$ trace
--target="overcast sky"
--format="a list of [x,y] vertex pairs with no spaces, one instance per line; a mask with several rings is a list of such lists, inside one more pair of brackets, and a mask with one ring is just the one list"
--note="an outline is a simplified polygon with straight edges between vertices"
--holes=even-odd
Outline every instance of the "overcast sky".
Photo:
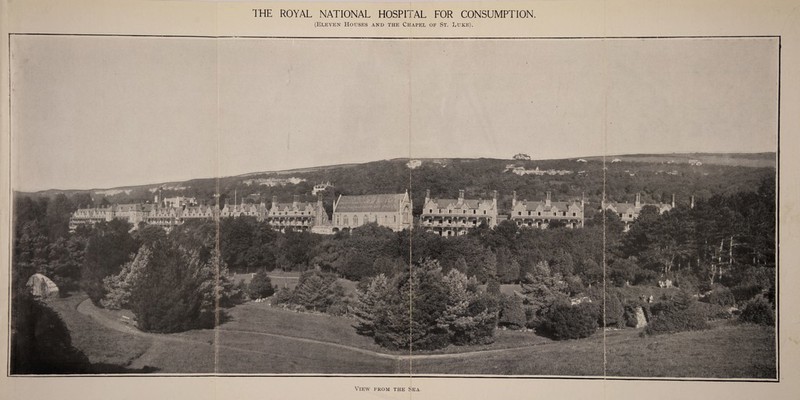
[[21,190],[100,188],[403,157],[509,157],[520,151],[539,159],[634,153],[775,151],[777,128],[777,39],[458,40],[331,40],[12,36],[12,138],[14,189]]

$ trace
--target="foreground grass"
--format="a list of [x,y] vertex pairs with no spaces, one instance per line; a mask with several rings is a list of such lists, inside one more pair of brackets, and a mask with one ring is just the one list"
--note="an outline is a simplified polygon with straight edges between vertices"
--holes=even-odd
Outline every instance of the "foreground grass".
[[709,330],[643,337],[636,337],[635,333],[627,330],[612,332],[607,335],[607,374],[614,376],[683,377],[726,378],[776,378],[776,361],[775,332],[774,328],[728,321],[723,321],[714,324]]
[[774,328],[725,321],[714,324],[709,330],[643,337],[638,336],[641,330],[628,329],[606,332],[606,362],[605,373],[603,366],[603,334],[599,332],[590,338],[542,344],[511,352],[491,353],[477,357],[470,357],[451,359],[432,359],[415,361],[413,371],[420,374],[477,374],[603,376],[648,377],[728,378],[776,378]]
[[104,364],[122,366],[127,366],[135,359],[142,355],[152,345],[152,340],[147,338],[127,334],[102,326],[90,317],[76,312],[77,305],[88,298],[85,294],[74,294],[68,297],[51,299],[47,301],[48,305],[58,312],[70,332],[72,344],[86,355],[93,364]]
[[408,351],[390,352],[377,346],[370,338],[356,334],[353,320],[321,314],[298,313],[259,303],[247,303],[228,310],[231,319],[217,328],[165,335],[132,335],[113,330],[76,311],[76,306],[87,296],[75,295],[68,298],[51,300],[50,305],[60,313],[71,332],[74,344],[94,362],[137,368],[154,367],[161,373],[267,373],[292,374],[418,374],[577,376],[682,377],[717,378],[775,378],[775,333],[773,328],[725,321],[713,324],[710,330],[645,337],[639,337],[640,330],[628,329],[605,332],[605,367],[604,362],[604,335],[601,331],[586,340],[554,341],[526,332],[497,330],[495,343],[483,346],[452,346],[436,352],[413,352],[423,357],[406,358]]
[[[355,329],[356,321],[352,319],[331,316],[326,314],[315,314],[290,311],[279,307],[272,307],[265,303],[247,303],[228,310],[230,321],[219,327],[224,330],[241,330],[268,333],[310,339],[356,347],[387,354],[408,355],[408,350],[391,351],[375,344],[372,338],[357,334]],[[486,345],[468,346],[450,346],[444,349],[432,351],[415,351],[414,354],[449,354],[475,351],[500,349],[532,345],[551,342],[551,340],[526,332],[495,330],[495,343]]]

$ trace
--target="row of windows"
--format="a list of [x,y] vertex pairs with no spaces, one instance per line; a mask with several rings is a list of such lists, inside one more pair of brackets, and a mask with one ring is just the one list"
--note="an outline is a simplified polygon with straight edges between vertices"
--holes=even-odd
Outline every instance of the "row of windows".
[[[453,210],[448,208],[447,213],[452,215],[453,211]],[[429,209],[429,214],[433,214],[434,213],[434,209]],[[442,212],[443,214],[442,209],[437,209],[437,213],[441,214]],[[464,209],[462,214],[467,214],[469,210]],[[473,208],[472,213],[473,214],[477,214],[477,210]],[[482,210],[482,214],[485,215],[487,214],[487,210]]]
[[[336,217],[336,225],[342,225],[341,221],[343,221],[343,225],[350,225],[349,218],[346,214],[342,219],[341,215]],[[353,219],[353,225],[359,225],[359,219],[357,215],[354,215],[352,221]],[[370,219],[368,215],[364,215],[362,220],[365,224],[370,222]],[[387,215],[383,215],[383,223],[386,224],[390,221]],[[374,214],[371,222],[378,223],[378,216]],[[395,223],[397,222],[397,217],[395,214],[392,218],[392,222]]]
[[[562,216],[567,216],[567,212],[566,211],[562,211],[564,212],[561,212]],[[533,215],[532,212],[533,211],[527,211],[527,215],[529,216]],[[536,216],[542,216],[542,212],[537,212]],[[554,216],[558,216],[558,212],[553,212],[552,215]],[[578,213],[574,212],[572,214],[573,217],[576,217]],[[518,211],[518,215],[520,216],[524,214],[520,211]],[[622,216],[621,213],[620,216]]]

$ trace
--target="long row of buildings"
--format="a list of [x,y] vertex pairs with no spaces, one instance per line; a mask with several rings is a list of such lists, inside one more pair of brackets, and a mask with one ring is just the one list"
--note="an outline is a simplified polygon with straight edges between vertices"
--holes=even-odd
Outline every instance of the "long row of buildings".
[[[161,198],[158,194],[152,204],[119,204],[106,207],[77,209],[70,220],[70,229],[74,230],[81,226],[121,218],[136,227],[143,223],[169,229],[193,219],[216,220],[220,218],[250,216],[267,223],[279,230],[309,231],[322,234],[331,234],[352,229],[371,222],[398,231],[413,228],[412,203],[409,193],[403,193],[348,196],[340,195],[333,204],[333,216],[329,218],[320,197],[316,202],[300,202],[297,195],[291,203],[279,203],[274,196],[271,204],[227,204],[221,209],[215,206],[197,205],[196,199],[183,197]],[[510,220],[521,227],[534,227],[543,229],[557,225],[575,228],[584,226],[584,201],[552,201],[550,192],[540,201],[518,200],[514,191],[510,214],[499,214],[496,190],[490,199],[466,199],[462,189],[457,198],[433,198],[427,190],[419,223],[419,227],[443,236],[459,236],[483,224],[493,228],[502,220]],[[675,207],[674,196],[671,204],[642,204],[638,194],[634,203],[604,202],[601,208],[618,214],[627,229],[638,216],[644,206],[653,205],[662,213]]]

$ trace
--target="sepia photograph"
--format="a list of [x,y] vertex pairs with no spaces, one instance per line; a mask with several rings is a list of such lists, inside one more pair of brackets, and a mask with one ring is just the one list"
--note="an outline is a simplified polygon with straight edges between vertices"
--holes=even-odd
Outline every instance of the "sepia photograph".
[[780,38],[773,36],[566,38],[314,38],[17,33],[9,36],[11,221],[9,374],[13,376],[169,375],[204,376],[376,376],[649,379],[778,381],[779,349],[778,245]]

